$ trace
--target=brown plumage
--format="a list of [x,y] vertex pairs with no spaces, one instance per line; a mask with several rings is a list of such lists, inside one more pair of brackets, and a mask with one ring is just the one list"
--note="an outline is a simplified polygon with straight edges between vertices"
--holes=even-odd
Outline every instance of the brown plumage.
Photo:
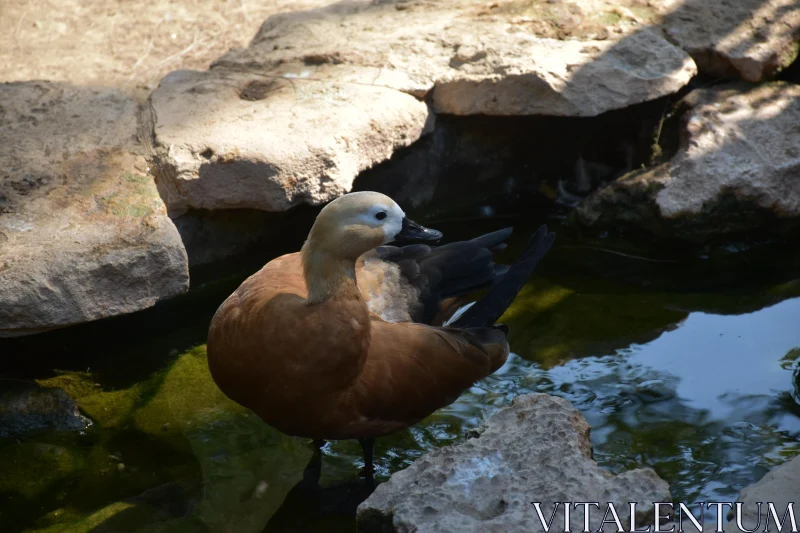
[[[276,258],[245,281],[221,306],[212,320],[208,341],[209,364],[213,378],[227,396],[257,413],[264,421],[286,434],[317,439],[372,439],[413,424],[451,402],[476,381],[499,369],[509,355],[505,328],[493,325],[522,284],[552,243],[552,235],[541,229],[523,257],[511,270],[493,264],[491,250],[501,248],[510,229],[468,241],[434,248],[424,245],[383,248],[383,244],[403,236],[434,240],[442,235],[411,223],[392,200],[377,193],[351,193],[331,203],[321,211],[301,252]],[[509,300],[502,309],[491,309],[479,302],[454,324],[487,321],[469,328],[441,327],[467,292],[493,283],[486,298]]]

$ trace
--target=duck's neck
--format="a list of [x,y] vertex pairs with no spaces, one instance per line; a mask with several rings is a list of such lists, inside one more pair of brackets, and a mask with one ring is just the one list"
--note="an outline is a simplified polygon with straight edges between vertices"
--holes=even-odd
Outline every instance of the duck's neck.
[[357,287],[355,271],[355,260],[342,258],[324,249],[319,249],[314,246],[313,241],[309,239],[304,245],[301,252],[305,279],[308,291],[308,303],[315,304],[338,296],[361,298]]

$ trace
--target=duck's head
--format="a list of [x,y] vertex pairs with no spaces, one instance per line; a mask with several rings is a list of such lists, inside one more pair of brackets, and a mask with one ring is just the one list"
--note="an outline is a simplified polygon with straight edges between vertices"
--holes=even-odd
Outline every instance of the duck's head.
[[402,209],[388,196],[375,192],[356,192],[342,196],[325,206],[318,215],[309,235],[307,245],[312,247],[316,251],[323,251],[345,259],[355,260],[363,254],[379,246],[396,240],[435,241],[442,237],[441,232],[424,227],[408,219]]

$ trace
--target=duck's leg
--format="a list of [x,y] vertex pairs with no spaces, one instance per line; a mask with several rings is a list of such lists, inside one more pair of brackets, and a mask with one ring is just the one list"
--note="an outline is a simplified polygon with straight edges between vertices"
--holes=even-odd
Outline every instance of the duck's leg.
[[368,483],[373,483],[373,472],[374,474],[373,456],[375,440],[374,438],[360,438],[358,440],[362,448],[364,459],[364,467],[361,473],[361,475],[367,479]]
[[321,448],[325,445],[325,441],[321,439],[314,439],[313,441],[314,451],[311,459],[304,470],[302,484],[308,488],[318,487],[319,481],[321,474],[322,457]]

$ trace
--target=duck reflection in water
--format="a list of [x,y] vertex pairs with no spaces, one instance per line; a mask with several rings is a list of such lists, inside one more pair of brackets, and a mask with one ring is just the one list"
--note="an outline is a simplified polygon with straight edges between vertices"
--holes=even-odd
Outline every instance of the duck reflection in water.
[[315,451],[303,474],[303,479],[290,490],[279,508],[264,528],[263,533],[295,533],[329,531],[340,526],[343,531],[354,531],[354,519],[358,505],[368,498],[376,488],[372,475],[363,480],[354,480],[323,487],[319,483],[321,474],[322,456],[322,445],[315,443]]

